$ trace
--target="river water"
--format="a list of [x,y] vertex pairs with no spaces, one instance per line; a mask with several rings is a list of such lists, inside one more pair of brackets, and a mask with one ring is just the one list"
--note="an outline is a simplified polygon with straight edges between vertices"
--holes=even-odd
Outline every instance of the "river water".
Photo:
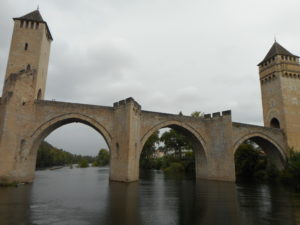
[[281,225],[289,225],[300,224],[300,194],[277,185],[236,185],[235,183],[197,180],[181,177],[169,177],[158,171],[150,171],[142,175],[140,182],[128,183],[109,182],[109,168],[76,168],[70,169],[66,167],[61,169],[52,171],[46,170],[36,172],[36,178],[34,183],[30,185],[23,185],[16,188],[0,188],[0,225],[34,225],[46,225],[50,224],[61,225],[69,224],[74,225],[186,225],[202,224],[210,225],[244,225],[256,225],[260,224]]

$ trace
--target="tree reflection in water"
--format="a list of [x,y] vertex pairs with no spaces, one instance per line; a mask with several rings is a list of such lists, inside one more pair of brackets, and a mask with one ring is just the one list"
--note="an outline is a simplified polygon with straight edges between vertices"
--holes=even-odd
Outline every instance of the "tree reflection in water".
[[0,224],[43,224],[102,225],[164,225],[168,224],[193,225],[207,224],[222,225],[246,225],[258,224],[275,225],[279,224],[290,225],[299,223],[300,195],[275,185],[265,185],[237,184],[230,182],[221,182],[189,179],[184,177],[165,176],[161,171],[150,171],[142,176],[139,182],[128,183],[108,182],[109,168],[89,168],[83,169],[77,168],[71,169],[66,168],[55,171],[39,171],[34,184],[21,186],[17,188],[0,188]]

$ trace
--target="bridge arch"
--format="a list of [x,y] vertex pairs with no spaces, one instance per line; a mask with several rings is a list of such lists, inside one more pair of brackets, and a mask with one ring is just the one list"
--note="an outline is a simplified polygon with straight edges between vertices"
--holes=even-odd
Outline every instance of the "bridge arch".
[[199,178],[206,178],[207,174],[207,148],[205,140],[202,136],[196,129],[191,126],[180,121],[172,120],[168,120],[170,121],[165,121],[155,125],[145,132],[140,141],[140,146],[141,146],[138,159],[140,159],[141,153],[146,142],[152,134],[162,128],[171,128],[177,130],[187,136],[191,143],[192,144],[195,156],[196,177]]
[[112,138],[110,133],[108,131],[104,126],[94,119],[90,117],[83,114],[77,113],[67,113],[65,114],[59,115],[52,118],[41,124],[30,136],[32,143],[30,150],[31,153],[36,154],[38,148],[40,144],[51,132],[64,125],[72,123],[81,123],[89,126],[94,129],[103,136],[103,137],[107,144],[109,149],[111,149],[111,142]]
[[267,135],[263,133],[257,132],[253,132],[242,137],[238,140],[237,140],[233,146],[233,155],[241,144],[248,140],[250,140],[254,142],[263,149],[263,150],[266,154],[267,158],[279,169],[283,169],[286,156],[283,149],[274,139]]

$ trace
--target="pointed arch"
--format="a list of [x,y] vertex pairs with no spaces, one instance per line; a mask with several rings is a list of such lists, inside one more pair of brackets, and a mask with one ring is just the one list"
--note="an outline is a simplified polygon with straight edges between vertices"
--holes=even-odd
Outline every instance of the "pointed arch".
[[208,171],[207,152],[207,147],[205,141],[197,130],[190,126],[186,124],[179,121],[173,120],[169,120],[171,121],[165,121],[155,125],[146,132],[140,140],[140,150],[138,158],[140,158],[141,153],[146,142],[151,135],[159,129],[168,127],[173,129],[178,130],[183,133],[190,139],[192,143],[195,156],[195,161],[196,177],[199,178],[207,178]]
[[278,169],[282,169],[284,165],[284,162],[286,158],[284,151],[276,141],[267,135],[259,132],[254,132],[241,137],[233,146],[233,151],[234,155],[239,146],[247,140],[250,140],[254,142],[261,147],[266,154],[268,158],[271,162],[275,164]]
[[90,126],[102,135],[107,144],[109,149],[111,149],[111,144],[112,138],[110,134],[106,128],[98,122],[92,118],[88,116],[82,114],[76,113],[67,113],[55,117],[45,122],[38,127],[30,136],[33,141],[31,149],[31,153],[35,153],[40,144],[44,138],[48,136],[51,132],[60,127],[67,124],[74,123],[81,123]]

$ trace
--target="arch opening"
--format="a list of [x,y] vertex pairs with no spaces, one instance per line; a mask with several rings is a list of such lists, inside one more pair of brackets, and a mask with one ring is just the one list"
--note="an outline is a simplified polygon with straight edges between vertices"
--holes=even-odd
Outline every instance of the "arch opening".
[[241,140],[234,150],[235,165],[236,175],[237,180],[252,179],[272,179],[278,175],[278,171],[282,170],[284,167],[284,156],[279,146],[271,140],[261,136],[257,135],[252,135],[254,136],[249,136]]
[[274,118],[271,119],[270,123],[270,127],[275,128],[280,128],[280,123],[278,119],[274,117]]
[[[194,130],[188,127],[185,127],[181,124],[174,124],[170,123],[155,127],[148,132],[142,140],[141,150],[139,160],[141,171],[152,169],[158,169],[162,170],[166,173],[172,174],[176,173],[177,174],[181,172],[189,176],[192,176],[198,178],[205,178],[207,175],[207,162],[204,142],[200,135]],[[139,176],[143,176],[142,172]]]
[[[67,153],[61,154],[68,159],[72,158],[75,162],[70,162],[70,164],[76,164],[84,160],[84,164],[89,163],[94,163],[95,166],[103,166],[99,164],[100,160],[103,164],[103,157],[105,157],[105,160],[109,162],[109,156],[110,144],[109,146],[110,136],[101,130],[103,129],[99,124],[93,123],[84,118],[80,118],[73,116],[67,118],[65,117],[57,119],[57,118],[53,121],[49,121],[37,129],[32,135],[33,139],[33,143],[30,150],[30,154],[33,158],[35,163],[34,167],[41,165],[36,162],[42,158],[38,154],[38,150],[42,149],[53,149],[53,146],[58,147],[63,147],[64,151],[67,151],[72,153],[74,157],[70,157]],[[69,164],[65,159],[57,162],[63,164]],[[44,140],[54,144],[52,146],[44,142]],[[89,150],[89,147],[94,147],[93,151]],[[98,145],[100,149],[94,149]],[[85,157],[81,157],[77,155],[85,155]],[[59,142],[59,146],[55,145]],[[83,141],[81,136],[84,136]],[[105,149],[105,152],[101,151]],[[103,153],[109,153],[104,155]],[[91,135],[93,137],[91,140]],[[63,143],[63,146],[60,145]],[[57,153],[58,155],[61,153]]]

